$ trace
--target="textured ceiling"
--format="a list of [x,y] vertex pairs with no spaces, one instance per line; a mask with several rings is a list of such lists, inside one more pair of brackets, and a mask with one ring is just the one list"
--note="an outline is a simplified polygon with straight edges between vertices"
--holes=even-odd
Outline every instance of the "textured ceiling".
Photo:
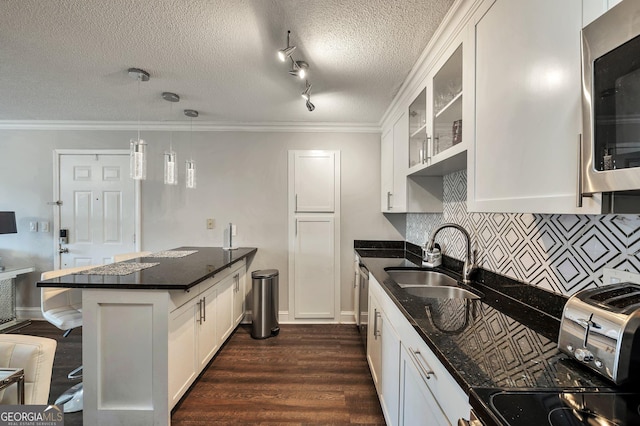
[[[141,120],[146,121],[183,120],[182,109],[189,108],[200,110],[200,122],[226,123],[330,122],[335,123],[378,123],[405,78],[454,0],[43,0],[0,0],[0,121],[34,120],[137,121],[138,105],[142,105]],[[291,45],[298,45],[293,57],[310,64],[311,99],[317,110],[308,112],[300,95],[305,83],[287,74],[290,64],[277,61],[276,51],[286,46],[286,30],[291,30]],[[151,81],[139,84],[126,73],[129,67],[141,68],[151,73]],[[181,95],[181,102],[171,106],[159,96],[165,90]]]

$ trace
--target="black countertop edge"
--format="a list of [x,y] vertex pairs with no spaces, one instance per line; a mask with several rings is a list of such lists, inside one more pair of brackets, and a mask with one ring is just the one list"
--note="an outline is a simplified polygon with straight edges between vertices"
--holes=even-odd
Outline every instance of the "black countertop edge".
[[373,240],[354,240],[354,249],[400,249],[405,250],[405,241],[395,241]]
[[[142,283],[137,279],[128,278],[134,276],[144,275],[145,270],[122,276],[90,275],[71,274],[43,281],[37,281],[36,287],[50,287],[96,289],[150,290],[181,290],[188,291],[193,287],[206,280],[246,258],[250,258],[257,252],[257,248],[251,247],[243,247],[230,251],[215,247],[181,247],[170,250],[188,250],[195,249],[204,251],[211,250],[228,253],[228,258],[215,265],[208,263],[197,266],[205,267],[206,272],[195,271],[195,276],[182,283],[167,282],[163,283],[155,280],[151,283]],[[179,269],[175,265],[176,261],[187,260],[186,267],[191,268],[189,256],[181,258],[152,258],[144,257],[132,259],[125,262],[138,262],[142,259],[162,263],[162,260],[171,262],[170,269],[175,273],[180,273]],[[115,282],[98,281],[107,279]],[[122,281],[124,277],[131,282]]]

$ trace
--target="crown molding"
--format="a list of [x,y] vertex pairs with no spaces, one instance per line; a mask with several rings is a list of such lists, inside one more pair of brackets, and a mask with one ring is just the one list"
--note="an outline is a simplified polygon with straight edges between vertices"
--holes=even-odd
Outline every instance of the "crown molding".
[[67,130],[108,131],[118,130],[129,131],[133,130],[154,131],[191,131],[227,132],[295,132],[360,133],[380,133],[381,129],[379,123],[349,123],[327,122],[264,122],[260,123],[206,122],[175,121],[153,122],[143,122],[115,121],[111,122],[95,121],[70,121],[20,120],[13,121],[9,120],[0,120],[0,130]]

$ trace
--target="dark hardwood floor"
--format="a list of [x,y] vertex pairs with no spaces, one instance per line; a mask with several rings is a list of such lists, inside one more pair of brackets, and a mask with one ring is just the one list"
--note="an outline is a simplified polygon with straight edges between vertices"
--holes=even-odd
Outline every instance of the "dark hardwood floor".
[[[333,424],[357,424],[384,425],[384,420],[366,360],[364,349],[355,325],[288,325],[284,324],[278,337],[261,340],[251,339],[249,326],[239,326],[172,413],[172,425],[307,424]],[[35,321],[16,332],[55,338],[58,342],[51,389],[51,403],[61,393],[78,381],[70,381],[65,375],[81,363],[81,330],[75,330],[65,339],[59,330],[45,321]],[[81,413],[65,414],[65,426],[82,425]]]

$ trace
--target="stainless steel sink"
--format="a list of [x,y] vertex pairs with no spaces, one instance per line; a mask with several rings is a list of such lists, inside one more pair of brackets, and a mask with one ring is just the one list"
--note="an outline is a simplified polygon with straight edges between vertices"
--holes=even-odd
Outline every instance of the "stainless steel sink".
[[432,287],[423,286],[419,287],[408,287],[403,290],[414,296],[422,298],[443,299],[480,299],[479,296],[465,289],[459,287],[441,286]]
[[450,286],[455,287],[458,285],[456,280],[445,274],[436,271],[426,270],[391,270],[387,270],[388,275],[402,288],[417,287],[429,287]]

